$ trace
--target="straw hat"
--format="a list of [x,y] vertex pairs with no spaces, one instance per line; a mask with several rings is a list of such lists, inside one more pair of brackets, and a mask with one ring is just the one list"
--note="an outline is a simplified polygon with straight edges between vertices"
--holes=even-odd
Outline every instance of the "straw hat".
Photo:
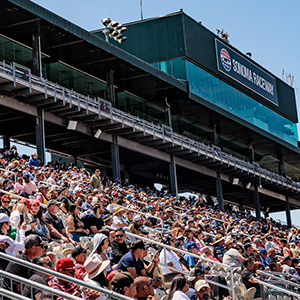
[[124,209],[119,206],[115,206],[113,209],[113,215],[115,215]]
[[226,238],[221,235],[222,234],[217,234],[215,238],[215,240],[214,244],[216,244],[225,239]]
[[85,261],[84,266],[85,269],[87,273],[84,278],[84,281],[91,279],[95,277],[105,270],[107,266],[108,266],[110,262],[109,260],[103,261],[102,262],[98,256],[99,255],[92,255],[94,256],[90,257]]

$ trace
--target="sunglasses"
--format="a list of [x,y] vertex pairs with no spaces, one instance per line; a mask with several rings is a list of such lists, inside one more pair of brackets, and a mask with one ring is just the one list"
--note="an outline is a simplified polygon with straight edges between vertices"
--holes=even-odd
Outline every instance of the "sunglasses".
[[115,235],[115,237],[119,238],[124,237],[124,235]]
[[9,201],[5,201],[5,200],[1,202],[8,204],[11,202]]
[[53,267],[54,263],[50,261],[47,262],[43,264],[46,265],[49,267]]

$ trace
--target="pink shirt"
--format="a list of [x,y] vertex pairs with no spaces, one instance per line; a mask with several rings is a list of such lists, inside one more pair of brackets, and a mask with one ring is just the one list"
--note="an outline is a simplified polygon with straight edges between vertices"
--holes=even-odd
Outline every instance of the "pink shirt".
[[37,191],[37,189],[36,184],[32,181],[28,182],[30,183],[24,183],[24,190],[28,195],[32,195],[33,193],[33,192]]

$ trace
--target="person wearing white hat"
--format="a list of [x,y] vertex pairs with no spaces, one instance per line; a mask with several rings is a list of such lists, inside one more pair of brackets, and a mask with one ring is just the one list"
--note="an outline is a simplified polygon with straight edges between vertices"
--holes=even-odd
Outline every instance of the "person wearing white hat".
[[204,280],[198,280],[195,284],[195,291],[197,298],[197,300],[207,300],[211,299],[211,289],[208,283]]
[[[86,261],[85,260],[84,267],[86,271],[86,274],[83,279],[85,282],[91,285],[101,287],[101,284],[98,282],[102,282],[104,279],[105,281],[106,273],[106,268],[110,265],[110,261],[108,260],[104,261],[100,260],[99,256],[95,255],[91,256],[93,257],[89,257]],[[102,293],[91,289],[85,288],[83,288],[83,292],[86,297],[90,297],[94,299],[100,300],[104,300],[108,298]]]
[[[103,233],[99,233],[94,236],[93,243],[93,249],[91,253],[90,254],[89,258],[91,258],[95,256],[99,258],[101,261],[105,261],[109,260],[109,258],[106,252],[109,246],[109,241],[108,237],[104,234]],[[111,269],[111,264],[109,263],[106,267],[106,271],[112,270]]]
[[142,234],[141,229],[144,223],[143,218],[142,219],[141,215],[136,215],[133,219],[133,223],[128,226],[128,227],[131,232],[132,233],[137,235],[141,235]]
[[[4,249],[6,253],[10,255],[15,256],[15,252],[22,251],[24,250],[25,232],[26,226],[26,222],[21,223],[20,225],[20,221],[17,228],[17,232],[15,240],[8,236],[6,235],[10,232],[11,228],[10,221],[9,217],[5,214],[4,213],[0,213],[0,244],[2,244],[2,248]],[[6,246],[3,248],[3,244],[4,245]]]

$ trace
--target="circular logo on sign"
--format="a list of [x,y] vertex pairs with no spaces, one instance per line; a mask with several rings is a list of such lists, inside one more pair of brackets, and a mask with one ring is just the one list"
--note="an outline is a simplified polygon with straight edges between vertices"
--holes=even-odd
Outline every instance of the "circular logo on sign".
[[223,48],[222,48],[220,52],[220,58],[223,66],[226,71],[229,72],[231,69],[231,59],[229,54],[227,50]]

